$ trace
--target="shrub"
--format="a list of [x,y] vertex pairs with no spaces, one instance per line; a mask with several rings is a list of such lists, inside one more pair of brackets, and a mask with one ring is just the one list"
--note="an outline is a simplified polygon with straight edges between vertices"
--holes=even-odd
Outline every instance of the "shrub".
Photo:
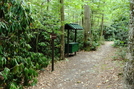
[[38,70],[42,68],[47,66],[49,62],[49,59],[45,57],[45,55],[41,53],[31,51],[32,47],[31,44],[29,44],[32,39],[33,35],[31,30],[29,29],[32,22],[34,21],[31,16],[30,13],[31,12],[29,6],[22,0],[3,0],[0,7],[0,12],[2,12],[0,16],[0,25],[0,67],[0,87],[2,87],[6,89],[21,89],[23,85],[29,85],[34,84],[37,82],[36,78],[35,78],[38,74],[36,70]]

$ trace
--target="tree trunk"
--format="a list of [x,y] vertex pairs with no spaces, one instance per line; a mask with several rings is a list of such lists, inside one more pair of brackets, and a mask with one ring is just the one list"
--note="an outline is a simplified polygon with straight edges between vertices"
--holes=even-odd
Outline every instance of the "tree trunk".
[[61,26],[60,31],[62,32],[61,37],[61,46],[60,50],[61,54],[60,59],[63,60],[64,60],[64,43],[65,45],[64,38],[64,7],[63,3],[64,5],[64,0],[60,0],[60,4],[61,4],[60,10],[61,22]]
[[127,55],[129,60],[126,64],[124,70],[125,84],[125,89],[134,89],[134,0],[130,0],[130,28],[129,35],[128,50],[128,55]]
[[0,8],[0,18],[3,18],[4,17],[4,13],[2,9],[1,9],[4,3],[4,1],[5,0],[1,1],[0,5],[1,3]]
[[94,18],[94,13],[95,15],[94,11],[91,11],[91,27],[95,26],[94,25],[94,21],[95,23]]
[[47,11],[49,11],[49,6],[50,0],[47,0],[48,5],[47,6]]
[[83,20],[84,34],[84,47],[90,46],[87,44],[87,42],[89,37],[89,33],[91,33],[90,30],[90,25],[91,27],[90,22],[90,9],[88,5],[85,5],[84,8],[84,15]]
[[103,35],[103,28],[104,18],[104,14],[102,14],[102,18],[101,25],[101,29],[100,36],[101,36],[100,39]]

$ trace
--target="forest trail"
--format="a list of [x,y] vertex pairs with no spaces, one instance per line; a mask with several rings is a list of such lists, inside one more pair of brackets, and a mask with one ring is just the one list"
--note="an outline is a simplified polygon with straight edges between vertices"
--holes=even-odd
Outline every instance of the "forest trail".
[[105,42],[105,44],[99,47],[97,51],[84,52],[84,51],[79,52],[78,51],[76,56],[74,56],[66,58],[66,60],[56,62],[55,65],[55,71],[51,72],[51,65],[46,68],[45,69],[45,70],[40,72],[38,79],[38,82],[36,86],[32,86],[27,88],[28,89],[123,89],[122,82],[122,72],[123,66],[121,62],[119,61],[113,61],[112,58],[115,55],[116,49],[111,46],[114,43],[112,42]]

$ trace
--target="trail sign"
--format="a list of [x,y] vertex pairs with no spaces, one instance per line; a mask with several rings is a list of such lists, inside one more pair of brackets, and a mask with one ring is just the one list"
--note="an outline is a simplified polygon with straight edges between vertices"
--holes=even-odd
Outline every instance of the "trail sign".
[[51,39],[52,43],[52,71],[54,71],[54,49],[55,51],[54,46],[54,39],[58,38],[57,37],[56,34],[52,33],[51,32],[50,37],[52,40]]
[[56,39],[57,37],[57,35],[53,33],[51,33],[50,36],[51,39]]

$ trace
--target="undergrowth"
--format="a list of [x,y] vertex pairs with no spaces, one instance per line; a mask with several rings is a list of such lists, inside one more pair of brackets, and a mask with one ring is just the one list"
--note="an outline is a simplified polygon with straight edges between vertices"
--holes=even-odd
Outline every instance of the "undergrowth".
[[127,48],[125,47],[121,47],[117,48],[117,51],[115,52],[115,56],[113,56],[113,60],[117,60],[124,61],[124,62],[128,60],[126,58]]

